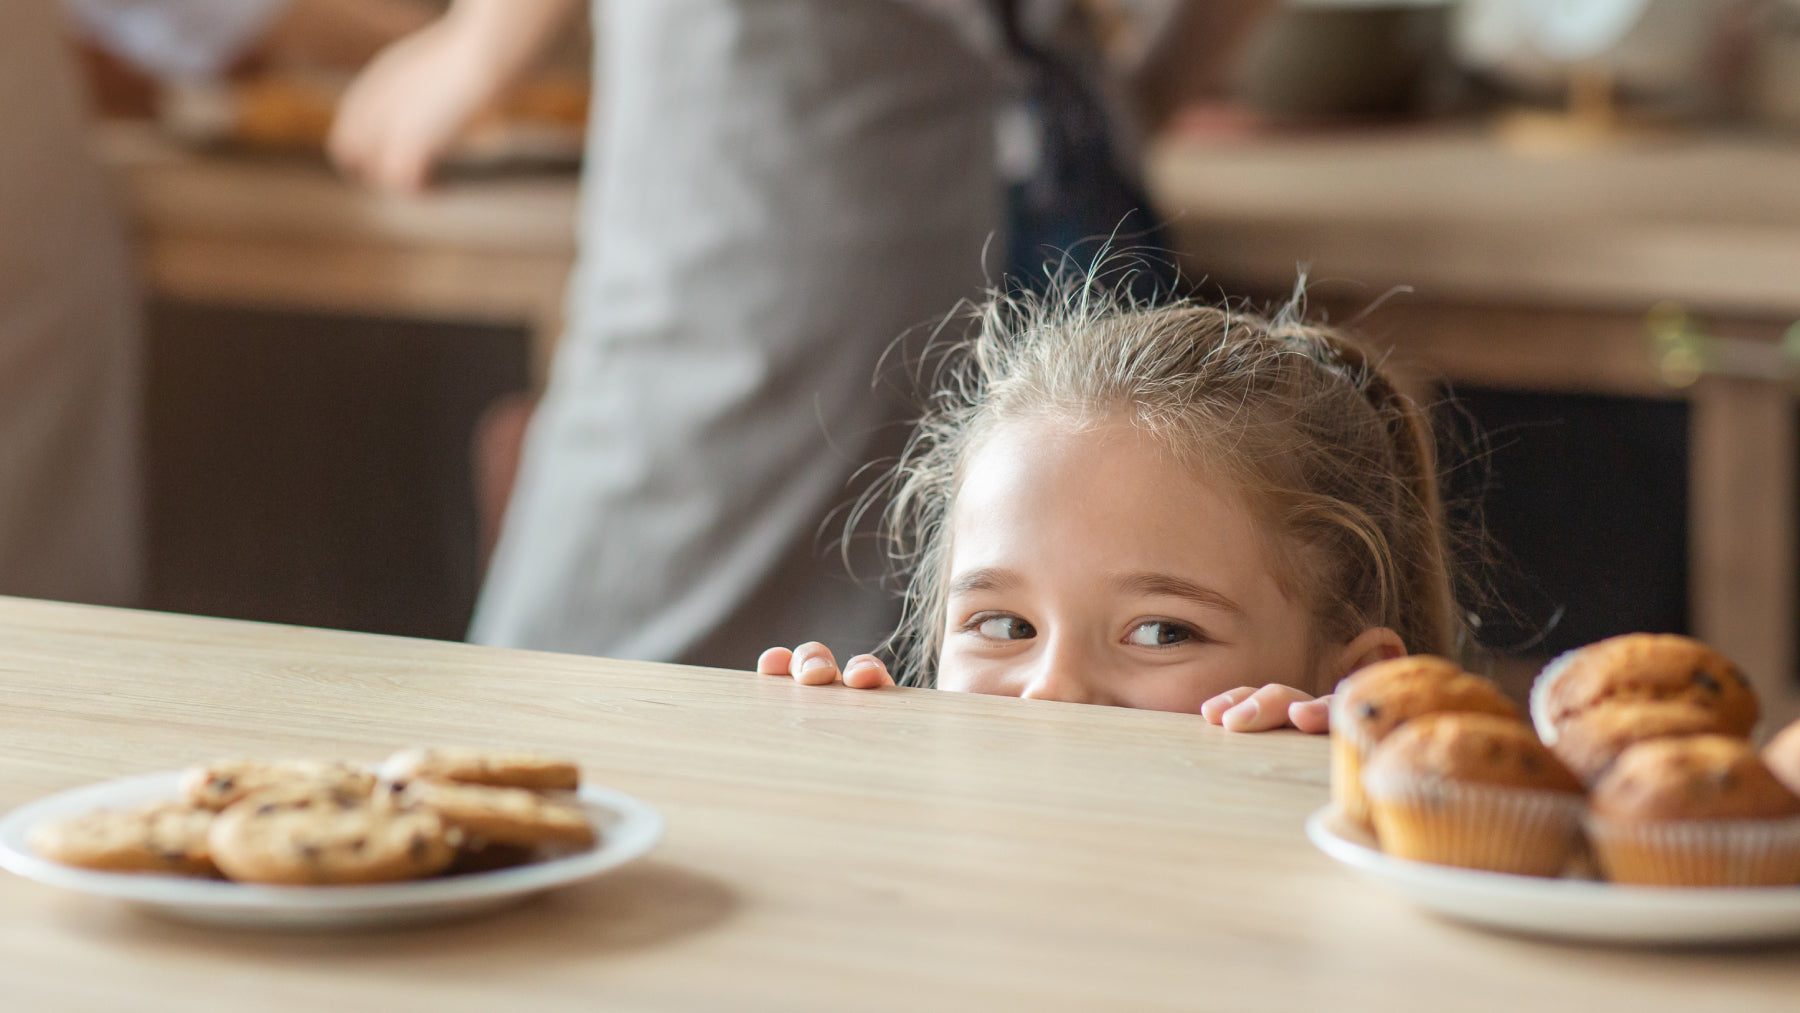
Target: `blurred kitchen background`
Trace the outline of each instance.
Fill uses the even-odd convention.
[[[1090,0],[1070,10],[1096,28],[1119,103],[1145,141],[1146,186],[1190,288],[1259,304],[1286,299],[1304,269],[1312,312],[1356,327],[1391,353],[1455,435],[1445,454],[1460,517],[1485,534],[1479,616],[1498,674],[1530,671],[1541,657],[1618,631],[1669,630],[1706,635],[1754,671],[1794,673],[1796,428],[1792,408],[1800,320],[1800,0],[1296,0],[1276,5],[1229,68],[1198,56],[1228,2]],[[322,154],[336,95],[379,46],[442,12],[432,0],[297,0],[219,74],[152,74],[130,33],[95,28],[79,0],[65,0],[70,45],[78,50],[96,113],[92,140],[115,179],[148,302],[146,414],[149,608],[421,636],[461,638],[504,500],[523,415],[557,338],[573,234],[593,28],[579,31],[466,136],[435,188],[416,198],[376,194],[339,178]],[[1001,120],[1009,166],[1028,174],[1033,140]]]

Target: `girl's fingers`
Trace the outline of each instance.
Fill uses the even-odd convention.
[[[1330,695],[1316,699],[1301,701],[1290,704],[1288,711],[1289,722],[1298,730],[1310,734],[1321,734],[1329,731],[1329,719]]]
[[[1258,689],[1248,698],[1225,712],[1221,720],[1223,727],[1232,732],[1258,732],[1288,725],[1288,713],[1291,705],[1312,699],[1311,695],[1287,686],[1272,684]]]
[[[1204,702],[1200,712],[1206,720],[1214,724],[1220,724],[1224,714],[1254,694],[1257,689],[1247,686],[1241,686],[1218,695]]]
[[[824,685],[837,681],[840,674],[832,653],[825,645],[817,642],[808,642],[794,649],[790,663],[789,673],[798,682],[804,685]]]
[[[846,662],[843,674],[843,681],[848,686],[860,689],[869,689],[893,686],[895,682],[882,661],[871,655],[864,654],[853,657]]]
[[[791,650],[784,647],[769,647],[758,658],[756,671],[762,674],[791,677],[803,685],[823,685],[838,681],[840,673],[831,651],[824,644],[809,642]],[[894,680],[883,662],[872,655],[863,654],[851,658],[843,668],[841,678],[846,685],[861,689],[871,689],[896,685]]]
[[[771,647],[760,654],[756,667],[756,673],[772,675],[786,676],[790,674],[793,652],[785,647]]]

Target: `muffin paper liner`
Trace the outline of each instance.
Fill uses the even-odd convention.
[[[1452,781],[1427,775],[1376,774],[1363,777],[1373,823],[1382,850],[1397,857],[1459,867],[1537,876],[1556,876],[1562,874],[1577,841],[1585,799],[1579,794]]]
[[[1528,710],[1533,725],[1541,741],[1548,746],[1554,746],[1559,736],[1559,731],[1552,721],[1549,712],[1549,693],[1553,685],[1567,669],[1581,649],[1577,648],[1562,653],[1547,663],[1534,680],[1529,693]]]
[[[1347,818],[1364,827],[1370,824],[1367,801],[1361,782],[1360,770],[1363,757],[1355,744],[1347,738],[1333,736],[1330,748],[1330,782],[1332,799]]]
[[[1628,823],[1609,820],[1589,813],[1585,821],[1587,834],[1606,878],[1614,882],[1674,886],[1766,886],[1800,884],[1800,817],[1765,820],[1689,820],[1646,823]]]

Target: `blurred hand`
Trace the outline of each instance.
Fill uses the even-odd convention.
[[[435,165],[450,148],[464,128],[499,96],[511,76],[470,23],[444,17],[383,49],[350,86],[340,103],[328,143],[329,154],[343,171],[382,189],[414,193],[425,186]]]
[[[1292,687],[1271,684],[1261,687],[1239,687],[1210,699],[1202,705],[1201,713],[1206,720],[1233,732],[1255,732],[1291,727],[1312,735],[1329,731],[1330,696],[1316,698]]]
[[[803,685],[825,685],[841,681],[852,688],[871,689],[896,685],[884,663],[872,655],[860,655],[850,658],[841,671],[837,665],[831,651],[821,643],[809,642],[796,648],[772,647],[763,652],[757,663],[757,672],[764,674],[790,677]]]
[[[578,0],[456,0],[442,18],[384,48],[356,80],[341,101],[328,145],[331,155],[343,170],[382,188],[403,191],[421,190],[434,167],[469,123],[500,97],[502,93],[540,54],[548,42],[579,6]]]

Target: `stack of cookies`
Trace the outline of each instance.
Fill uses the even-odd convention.
[[[1800,723],[1781,733],[1760,756],[1748,742],[1760,709],[1748,683],[1733,664],[1702,643],[1680,636],[1633,634],[1605,640],[1560,657],[1542,672],[1532,689],[1529,725],[1492,685],[1438,658],[1402,658],[1365,668],[1342,683],[1333,702],[1333,798],[1347,817],[1373,830],[1382,848],[1403,858],[1493,871],[1552,876],[1563,874],[1589,850],[1601,876],[1614,882],[1687,886],[1800,884]]]
[[[228,878],[240,882],[286,885],[346,885],[401,881],[522,863],[550,853],[593,846],[596,836],[584,809],[571,797],[580,780],[573,762],[531,755],[443,749],[398,752],[377,770],[355,763],[308,760],[218,762],[189,770],[182,783],[182,797],[129,811],[99,811],[35,828],[31,844],[42,857],[69,865],[106,871]]]

